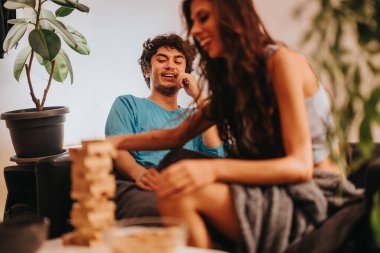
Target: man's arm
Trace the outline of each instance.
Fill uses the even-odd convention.
[[[137,186],[142,189],[152,191],[156,190],[158,186],[158,172],[153,168],[147,169],[135,161],[134,157],[126,150],[119,150],[118,158],[116,160],[116,168],[123,176],[128,178],[134,180]]]
[[[125,177],[132,180],[136,180],[137,176],[142,173],[146,170],[143,166],[136,162],[136,161],[133,156],[128,152],[130,151],[123,150],[119,150],[119,152],[118,156],[116,160],[116,166],[119,172]]]
[[[117,98],[112,106],[107,119],[105,130],[105,135],[110,136],[115,135],[121,133],[133,133],[133,120],[132,120],[135,116],[135,108],[133,107],[134,103],[129,102],[133,98],[129,96],[123,96]],[[147,190],[154,190],[156,185],[155,182],[157,181],[154,175],[158,172],[149,170],[144,167],[138,163],[136,161],[129,151],[124,150],[120,150],[119,155],[116,161],[116,168],[121,175],[125,177],[135,181],[138,187]]]
[[[196,81],[193,75],[187,73],[184,73],[180,74],[177,81],[179,86],[184,89],[187,94],[193,98],[198,108],[199,109],[205,105],[206,103],[206,98],[202,95],[200,95],[200,91]],[[202,140],[204,145],[208,148],[216,148],[223,144],[222,143],[221,139],[219,137],[218,131],[216,125],[212,126],[202,133]]]
[[[202,137],[203,144],[208,148],[216,148],[222,145],[222,141],[219,137],[219,136],[216,124],[210,127],[210,128],[203,132]],[[198,108],[200,108],[205,102],[205,98],[202,96],[201,96],[195,101],[196,103]]]

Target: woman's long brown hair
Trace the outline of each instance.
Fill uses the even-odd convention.
[[[255,159],[263,159],[282,156],[284,152],[282,143],[281,132],[276,98],[270,80],[268,80],[266,58],[267,46],[275,43],[265,28],[253,5],[252,0],[210,0],[217,17],[221,40],[227,56],[223,58],[211,59],[195,39],[195,44],[201,56],[199,67],[201,78],[208,81],[211,110],[211,117],[217,125],[220,136],[229,150],[230,156]],[[190,9],[191,0],[185,0],[182,7],[188,30],[190,32],[192,24]]]

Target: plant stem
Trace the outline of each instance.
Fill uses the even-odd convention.
[[[38,111],[42,111],[42,107],[40,103],[40,100],[36,98],[33,88],[30,76],[30,66],[29,68],[28,64],[25,64],[26,71],[28,83],[30,91],[30,96],[31,94],[32,99],[35,104]],[[32,52],[33,54],[33,51]]]
[[[38,3],[37,12],[36,23],[35,27],[36,29],[39,28],[39,19],[41,11],[43,1],[42,3],[41,0],[39,0]]]
[[[43,108],[46,100],[46,97],[48,93],[51,83],[54,71],[55,65],[55,60],[52,61],[52,66],[48,82],[47,86],[44,91],[43,101],[42,99],[41,107]]]
[[[43,104],[41,105],[40,101],[35,95],[31,79],[30,74],[31,69],[33,61],[34,55],[34,49],[33,51],[32,49],[31,54],[29,61],[29,64],[25,64],[26,72],[28,81],[29,91],[30,89],[30,94],[34,103],[35,103],[37,111],[42,111],[43,109]],[[35,28],[37,29],[39,26],[39,18],[40,16],[42,3],[41,0],[38,1],[37,14]]]

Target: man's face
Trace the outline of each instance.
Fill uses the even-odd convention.
[[[179,89],[178,85],[177,80],[178,75],[185,72],[186,66],[186,61],[185,57],[181,52],[174,48],[164,47],[160,47],[155,54],[151,57],[151,70],[145,75],[149,75],[150,79],[150,84],[151,88],[156,90],[165,95],[171,95],[176,94]]]

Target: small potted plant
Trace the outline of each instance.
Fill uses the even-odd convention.
[[[69,75],[72,84],[73,80],[73,69],[68,56],[62,46],[62,40],[75,51],[84,55],[88,55],[90,51],[84,36],[74,28],[64,23],[61,19],[76,10],[89,13],[89,8],[75,0],[7,0],[4,5],[5,8],[10,9],[28,8],[32,9],[31,16],[24,18],[11,19],[7,22],[13,25],[6,37],[3,44],[4,52],[8,52],[16,46],[22,37],[28,34],[28,44],[19,52],[15,60],[13,71],[14,77],[18,82],[22,73],[26,74],[28,86],[32,100],[35,104],[35,108],[12,111],[1,114],[1,119],[5,120],[11,134],[12,142],[16,152],[16,157],[23,158],[41,157],[63,153],[63,124],[65,120],[65,114],[69,112],[68,107],[44,107],[52,80],[63,82]],[[35,64],[41,64],[46,70],[49,77],[41,99],[36,96],[32,80],[31,69]],[[58,5],[55,13],[43,7],[48,1]]]

